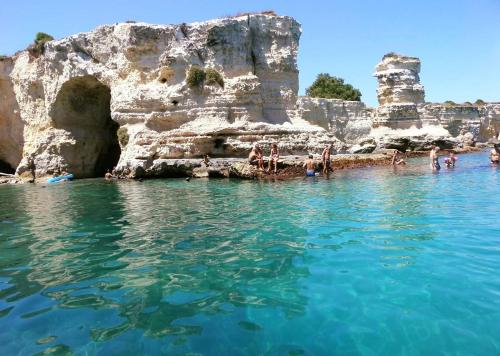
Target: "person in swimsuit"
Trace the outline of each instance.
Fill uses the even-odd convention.
[[[269,158],[269,162],[268,171],[271,171],[271,167],[273,163],[274,165],[274,172],[276,175],[277,171],[277,165],[279,158],[279,152],[277,144],[273,143],[271,146],[271,150]]]
[[[391,164],[394,165],[404,165],[406,164],[405,160],[401,157],[401,152],[400,154],[399,150],[394,150]]]
[[[439,171],[441,167],[440,166],[438,158],[438,153],[440,149],[438,146],[433,146],[430,152],[430,166],[433,171]]]
[[[263,170],[264,168],[263,154],[261,149],[259,145],[255,144],[251,151],[249,155],[248,160],[251,165],[257,165],[259,170]]]
[[[203,154],[203,159],[201,163],[202,164],[204,164],[207,168],[210,164],[210,158],[206,153],[204,156]]]
[[[328,174],[329,171],[333,171],[332,167],[331,166],[331,145],[326,145],[322,153],[322,157],[323,171],[324,174]]]
[[[444,162],[447,168],[454,168],[455,166],[455,162],[457,161],[457,157],[456,157],[454,152],[452,151],[450,151],[449,156],[446,158],[445,158]]]
[[[500,144],[496,144],[495,146],[494,144],[494,149],[491,150],[490,155],[490,160],[492,164],[500,164]]]
[[[314,177],[315,175],[315,165],[313,159],[313,155],[309,155],[307,160],[306,161],[303,166],[304,167],[306,168],[306,176],[309,177]]]

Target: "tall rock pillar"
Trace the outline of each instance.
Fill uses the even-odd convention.
[[[380,63],[376,66],[374,75],[378,81],[377,97],[380,105],[377,109],[374,122],[375,126],[387,126],[393,128],[408,128],[412,126],[420,127],[421,125],[417,109],[417,105],[423,103],[425,94],[424,89],[420,82],[419,74],[420,70],[420,60],[415,57],[410,57],[397,54],[391,53],[385,55]]]

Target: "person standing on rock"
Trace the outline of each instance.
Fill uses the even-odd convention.
[[[248,158],[249,164],[253,165],[257,165],[259,170],[264,170],[264,166],[263,155],[262,150],[258,144],[255,144],[250,153]]]
[[[269,159],[268,171],[270,172],[271,171],[271,167],[274,163],[274,172],[276,175],[277,171],[277,165],[279,158],[279,152],[277,144],[273,143],[271,146],[271,150],[270,154]]]
[[[430,152],[430,166],[433,171],[438,171],[441,169],[438,158],[438,153],[440,149],[438,146],[432,146],[432,148]]]
[[[325,175],[329,173],[329,172],[334,170],[333,169],[331,166],[331,150],[332,146],[329,144],[327,145],[326,145],[322,153],[322,160],[323,168],[323,172]]]

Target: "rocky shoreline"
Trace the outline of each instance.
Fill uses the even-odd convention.
[[[404,151],[425,151],[436,145],[443,149],[461,148],[498,138],[500,131],[500,103],[485,102],[456,104],[426,102],[424,88],[420,81],[421,62],[418,58],[392,53],[387,53],[376,67],[378,107],[368,107],[363,102],[298,96],[298,68],[297,63],[301,26],[294,18],[267,13],[236,16],[189,24],[157,25],[142,23],[123,23],[100,26],[94,30],[45,43],[40,54],[26,49],[0,61],[0,172],[11,173],[23,180],[41,180],[60,171],[71,172],[77,178],[95,178],[116,167],[117,174],[141,178],[199,175],[240,175],[242,160],[222,157],[245,157],[256,143],[265,148],[277,143],[281,154],[295,157],[320,153],[325,145],[331,145],[336,152],[344,154],[370,154],[389,149]],[[209,172],[199,172],[198,160],[205,155],[218,158]],[[284,172],[296,169],[283,163]],[[202,79],[209,74],[218,80]],[[362,164],[363,159],[346,166]]]
[[[278,165],[278,170],[276,174],[260,170],[255,165],[250,165],[245,158],[211,158],[207,166],[201,159],[169,159],[157,160],[146,170],[134,170],[132,174],[125,172],[114,178],[128,180],[136,180],[170,178],[231,178],[249,180],[262,180],[271,179],[285,180],[304,176],[305,170],[303,166],[307,156],[303,155],[281,156]],[[333,154],[331,158],[334,171],[349,169],[365,168],[375,166],[386,166],[391,165],[392,154],[393,150],[381,150],[377,153],[355,154]],[[31,179],[23,179],[13,175],[0,176],[0,184],[46,183],[47,177],[40,177],[35,180]],[[462,154],[481,151],[487,145],[479,145],[479,147],[470,147],[452,150],[458,154]],[[428,151],[414,151],[405,153],[408,158],[428,155]],[[313,155],[317,172],[322,172],[321,155]],[[264,164],[267,168],[267,158]]]

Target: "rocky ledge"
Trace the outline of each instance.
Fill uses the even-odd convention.
[[[256,142],[266,147],[276,142],[283,155],[319,154],[325,144],[332,144],[337,152],[358,154],[375,152],[380,149],[425,150],[436,144],[443,148],[472,146],[497,136],[500,129],[500,104],[491,103],[480,106],[450,106],[424,103],[425,94],[419,78],[420,62],[418,58],[391,53],[385,56],[376,68],[379,108],[369,108],[360,102],[302,97],[298,97],[298,77],[297,56],[302,26],[291,17],[264,13],[244,15],[188,24],[156,25],[141,23],[123,23],[101,26],[91,31],[48,42],[41,52],[21,51],[11,57],[0,57],[0,172],[15,173],[17,178],[28,180],[39,179],[63,170],[73,173],[77,178],[98,177],[115,167],[118,173],[133,176],[171,176],[189,169],[169,163],[178,160],[190,165],[206,154],[227,162],[234,162],[228,157],[245,157]],[[205,174],[219,175],[216,169]]]
[[[246,159],[236,158],[219,158],[211,159],[207,165],[201,159],[167,159],[157,160],[152,166],[145,170],[125,170],[120,177],[137,179],[140,178],[150,178],[165,177],[169,178],[180,177],[207,178],[231,178],[250,179],[287,178],[304,176],[305,172],[304,164],[308,156],[294,155],[292,156],[281,156],[278,165],[278,172],[275,174],[260,170],[255,165],[250,165]],[[332,163],[334,170],[365,167],[390,164],[391,158],[391,152],[384,153],[362,154],[340,154],[332,156]],[[314,155],[314,160],[319,173],[322,169],[321,157],[318,155]],[[269,162],[265,158],[265,168]]]

